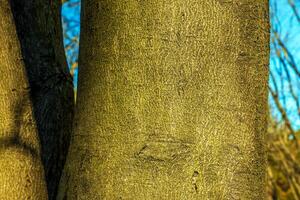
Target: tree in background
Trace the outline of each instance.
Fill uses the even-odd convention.
[[[298,44],[300,27],[299,11],[300,6],[299,2],[291,0],[282,1],[270,0],[271,32],[271,50],[270,63],[271,67],[270,78],[270,107],[271,112],[268,133],[268,147],[269,151],[268,158],[269,164],[268,170],[269,182],[268,186],[269,195],[269,199],[300,199],[300,165],[299,136],[300,102],[299,97],[300,87],[299,49],[294,44]]]

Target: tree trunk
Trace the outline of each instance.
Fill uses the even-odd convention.
[[[49,200],[56,199],[58,186],[66,156],[72,128],[72,123],[74,100],[72,79],[70,75],[67,67],[63,45],[62,30],[60,15],[61,0],[48,1],[40,0],[28,0],[24,1],[16,0],[12,0],[11,2],[16,24],[18,36],[21,43],[22,53],[31,90],[31,96],[33,104],[33,109],[42,148],[42,159],[45,171],[46,178],[49,196]]]
[[[126,199],[130,200],[151,199],[181,200],[208,199],[264,199],[266,174],[265,137],[267,118],[269,34],[268,15],[268,1],[246,0],[242,1],[236,0],[229,1],[217,0],[200,1],[196,0],[155,0],[149,1],[127,0],[108,1],[84,0],[82,7],[82,29],[79,68],[78,102],[75,119],[74,133],[60,187],[58,199]]]
[[[1,199],[17,200],[24,199],[47,199],[47,195],[42,164],[40,158],[40,147],[37,128],[33,115],[33,107],[30,100],[29,87],[24,64],[12,14],[8,0],[0,1],[0,63],[1,67],[0,72],[0,132],[0,193]]]

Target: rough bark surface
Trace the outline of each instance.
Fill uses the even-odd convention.
[[[43,168],[40,157],[40,146],[36,124],[33,114],[33,107],[30,98],[30,90],[27,78],[19,41],[17,35],[13,17],[8,0],[2,0],[0,3],[0,77],[0,157],[0,199],[11,200],[29,199],[32,200],[47,200],[47,194]]]
[[[21,43],[22,53],[22,58],[26,67],[26,73],[28,77],[31,91],[31,97],[33,104],[34,115],[38,130],[42,150],[41,154],[45,172],[49,196],[49,200],[52,200],[56,198],[59,181],[65,160],[70,138],[72,127],[73,108],[74,102],[72,79],[69,73],[66,62],[63,44],[60,16],[60,12],[61,0],[55,0],[47,1],[41,0],[10,0],[17,29],[18,36]]]
[[[153,0],[149,1],[133,0],[84,0],[82,6],[82,27],[78,95],[74,131],[68,156],[60,187],[58,199],[108,199],[145,200],[158,199],[166,200],[223,199],[249,199],[256,200],[265,198],[265,137],[267,117],[269,35],[268,0],[209,0],[205,1],[193,0]]]

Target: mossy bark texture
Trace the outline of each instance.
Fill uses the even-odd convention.
[[[22,199],[39,200],[47,200],[47,194],[43,167],[40,158],[40,147],[37,128],[33,115],[33,107],[30,98],[30,91],[20,46],[12,14],[8,0],[4,0],[0,2],[0,91],[0,179],[0,199],[7,200],[18,200]]]
[[[148,1],[136,0],[84,0],[82,6],[82,26],[78,96],[75,118],[74,133],[60,187],[58,199],[83,199],[166,200],[247,199],[256,200],[265,198],[265,137],[267,117],[269,36],[268,1],[264,0],[167,0],[152,0]]]

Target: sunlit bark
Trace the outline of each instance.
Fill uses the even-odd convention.
[[[36,122],[33,116],[33,108],[29,93],[30,91],[20,47],[12,14],[8,0],[0,1],[0,66],[1,64],[0,73],[0,142],[0,195],[1,199],[17,200],[24,199],[47,199],[47,195],[43,169],[40,157],[40,147]]]
[[[58,199],[163,199],[187,199],[191,200],[198,199],[264,199],[266,178],[265,139],[267,116],[269,36],[268,15],[268,1],[257,1],[251,0],[237,1],[157,0],[150,1],[124,0],[109,1],[84,0],[82,8],[82,31],[79,67],[78,101],[75,120],[74,134],[60,188]]]

